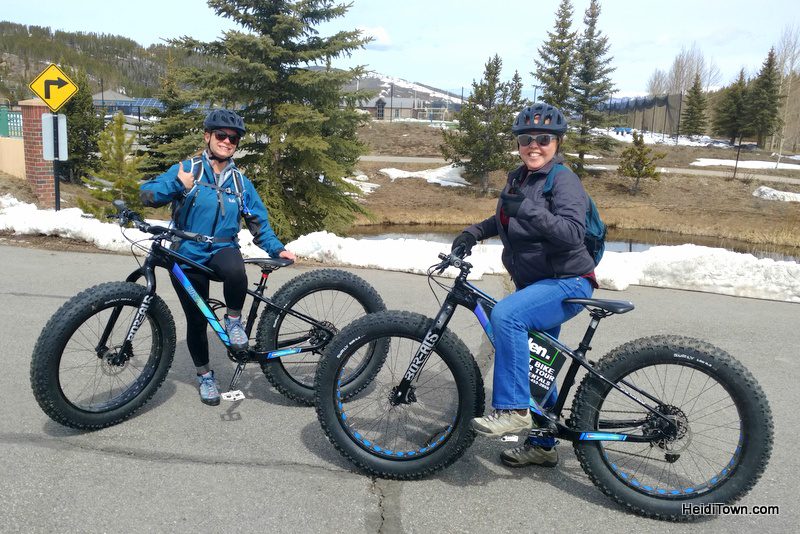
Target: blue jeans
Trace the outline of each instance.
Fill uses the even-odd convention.
[[[492,404],[495,409],[525,409],[529,407],[530,399],[528,330],[544,331],[554,337],[558,336],[562,324],[579,313],[583,309],[582,305],[561,303],[565,298],[587,298],[592,295],[593,289],[588,279],[578,277],[559,279],[544,279],[514,293],[499,301],[491,313],[490,319],[495,339],[495,357]],[[546,400],[545,407],[554,406],[557,394],[553,390]],[[536,440],[537,444],[551,447],[555,440],[547,438],[548,445]]]

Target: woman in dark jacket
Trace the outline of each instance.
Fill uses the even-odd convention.
[[[588,199],[579,178],[563,164],[558,152],[567,128],[566,117],[556,108],[541,102],[522,109],[515,120],[511,131],[516,135],[522,166],[510,173],[493,216],[464,230],[453,243],[453,250],[461,245],[467,254],[478,241],[499,235],[503,245],[502,260],[516,287],[516,291],[497,303],[491,315],[496,354],[494,372],[492,403],[494,409],[491,414],[472,420],[472,427],[482,435],[499,436],[531,429],[528,330],[540,330],[557,338],[562,324],[582,310],[579,305],[562,303],[565,298],[589,298],[596,284],[594,276],[594,261],[584,245],[585,221]],[[555,466],[558,460],[554,438],[530,438],[521,446],[503,452],[500,457],[506,465],[516,466],[531,465]],[[552,191],[546,195],[543,190],[547,176],[556,165]],[[545,407],[555,403],[555,386],[545,402]]]

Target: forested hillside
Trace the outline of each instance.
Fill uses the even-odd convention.
[[[165,71],[168,60],[172,58],[176,67],[208,65],[208,60],[200,55],[188,55],[185,51],[167,44],[155,45],[145,48],[129,38],[113,35],[94,33],[51,31],[50,27],[30,26],[0,20],[0,102],[5,97],[13,102],[32,96],[26,85],[48,64],[53,62],[86,72],[93,92],[99,91],[101,87],[137,97],[150,97],[156,92],[160,78]]]

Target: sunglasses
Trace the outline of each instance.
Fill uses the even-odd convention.
[[[216,130],[212,133],[217,141],[221,142],[228,139],[232,145],[237,145],[242,137],[238,134],[228,134],[220,130]]]
[[[517,141],[520,146],[529,146],[532,142],[536,142],[537,146],[543,147],[548,146],[552,140],[558,139],[558,136],[551,134],[540,134],[536,135],[526,134],[522,134],[517,136]]]

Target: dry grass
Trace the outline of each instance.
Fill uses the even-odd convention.
[[[653,230],[783,247],[800,247],[800,204],[770,201],[753,197],[752,192],[760,185],[791,192],[800,192],[800,184],[763,183],[755,178],[755,174],[770,174],[769,171],[744,171],[739,169],[736,181],[731,178],[670,174],[662,174],[661,181],[643,181],[639,195],[630,194],[631,181],[614,173],[601,173],[585,178],[584,184],[595,200],[603,218],[610,227],[617,229]],[[359,225],[379,224],[466,225],[481,220],[495,212],[496,198],[479,196],[475,191],[462,188],[447,188],[425,183],[422,179],[402,179],[392,182],[377,171],[381,168],[390,167],[412,170],[431,168],[431,164],[365,163],[360,164],[360,170],[382,186],[365,199],[365,204],[375,217],[357,221]],[[422,141],[438,130],[417,124],[401,123],[373,123],[368,131],[373,138],[375,154],[392,154],[393,143],[403,148],[392,155],[437,155],[428,148],[413,148],[411,139]],[[686,167],[698,157],[730,159],[736,156],[731,150],[699,147],[659,147],[654,150],[667,152],[667,156],[660,166]],[[491,187],[501,187],[505,180],[505,173],[497,172],[491,176]],[[742,151],[741,159],[770,159],[768,154]],[[614,163],[614,155],[603,159],[602,163]],[[788,176],[799,173],[779,171],[779,175]]]

